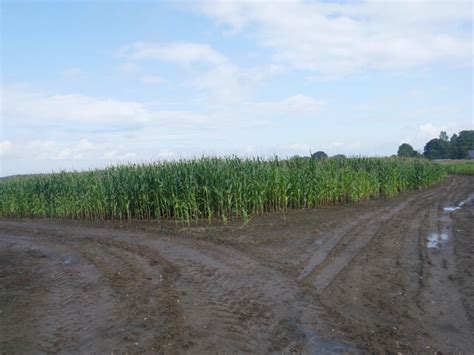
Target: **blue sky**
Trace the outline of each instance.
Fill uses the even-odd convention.
[[[403,141],[418,149],[444,129],[449,135],[464,129],[473,129],[472,82],[472,5],[470,1],[258,1],[236,1],[223,2],[193,1],[160,2],[148,1],[123,2],[109,1],[1,1],[1,96],[0,175],[94,168],[122,162],[142,162],[207,155],[307,155],[311,151],[323,150],[330,154],[363,155],[392,155]]]

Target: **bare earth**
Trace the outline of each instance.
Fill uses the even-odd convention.
[[[473,352],[474,346],[474,177],[453,176],[429,189],[403,194],[395,198],[374,200],[355,205],[336,206],[255,217],[246,225],[237,221],[224,225],[202,225],[189,227],[172,223],[144,222],[128,223],[17,219],[0,219],[0,353],[77,353],[146,352],[183,353],[291,352],[316,353],[375,351],[408,352]],[[462,207],[450,212],[443,207],[456,206],[463,200]]]

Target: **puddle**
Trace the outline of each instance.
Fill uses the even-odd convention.
[[[441,242],[445,242],[449,240],[449,238],[448,234],[444,233],[439,234],[437,233],[432,233],[428,236],[427,241],[427,247],[430,248],[437,248],[443,243]]]
[[[456,207],[446,207],[445,206],[444,211],[449,212],[451,212],[459,209],[462,208],[458,206]]]
[[[462,208],[464,205],[474,199],[474,195],[471,194],[469,197],[464,200],[460,202],[457,206],[451,206],[445,207],[442,209],[446,212],[452,212]]]
[[[67,256],[63,262],[64,265],[72,265],[74,263],[74,259],[70,256]]]
[[[319,354],[321,353],[325,354],[346,353],[356,353],[358,349],[350,344],[344,343],[340,343],[328,340],[324,340],[317,335],[317,334],[310,330],[299,327],[299,330],[303,333],[306,340],[306,343],[304,347],[303,353],[315,354]]]

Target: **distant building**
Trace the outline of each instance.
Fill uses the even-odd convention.
[[[470,159],[474,159],[474,150],[469,150],[468,153],[467,158]]]

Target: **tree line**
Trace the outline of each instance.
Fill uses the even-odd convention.
[[[464,159],[468,158],[468,153],[470,150],[474,150],[474,130],[466,130],[452,135],[450,139],[446,132],[442,131],[439,136],[439,138],[432,139],[426,143],[422,154],[415,150],[410,144],[406,143],[401,144],[398,149],[397,155],[401,157],[420,157],[422,156],[429,159]]]

